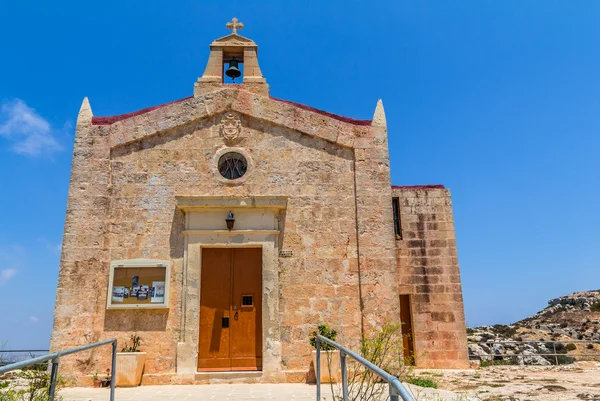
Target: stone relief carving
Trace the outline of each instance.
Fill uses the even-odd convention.
[[[238,141],[241,137],[241,132],[242,126],[240,118],[234,113],[229,112],[224,115],[221,120],[220,125],[221,134],[225,142],[229,145],[233,144]]]

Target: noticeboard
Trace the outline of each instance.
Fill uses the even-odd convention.
[[[167,308],[169,297],[170,262],[161,260],[133,259],[134,260],[116,261],[111,263],[111,266],[107,304],[107,309],[144,308]]]

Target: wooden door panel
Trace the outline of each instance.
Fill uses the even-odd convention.
[[[207,370],[231,370],[230,349],[230,328],[223,328],[223,319],[228,317],[231,323],[230,309],[231,301],[231,273],[232,255],[230,249],[220,248],[211,249],[203,247],[202,252],[200,310],[198,360],[198,369]]]
[[[231,320],[230,348],[233,370],[260,370],[262,366],[262,248],[239,248],[233,250],[233,276]]]
[[[403,338],[403,346],[405,361],[408,365],[414,365],[414,336],[412,324],[412,315],[410,295],[400,295],[400,304],[401,330]]]

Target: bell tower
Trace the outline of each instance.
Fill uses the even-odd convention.
[[[225,75],[238,80],[241,75],[241,85],[247,90],[258,94],[269,95],[269,88],[265,78],[263,76],[258,63],[258,47],[255,42],[238,34],[236,30],[241,29],[245,26],[234,17],[231,22],[227,23],[226,27],[232,30],[232,33],[224,37],[217,39],[210,44],[210,53],[207,65],[203,74],[195,84],[194,91],[194,96],[200,96],[212,92],[221,88],[225,85]],[[239,68],[239,64],[243,64],[243,76]],[[225,74],[225,66],[229,67]]]

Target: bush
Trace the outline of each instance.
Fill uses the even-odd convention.
[[[494,359],[493,363],[489,360],[481,360],[480,366],[483,368],[486,367],[503,365],[501,366],[508,365],[517,365],[516,357],[514,361],[511,357],[507,359]]]
[[[497,325],[492,326],[494,332],[501,336],[506,338],[510,338],[516,334],[516,330],[514,327],[500,324],[495,324]]]
[[[0,401],[49,401],[50,399],[48,392],[50,384],[50,374],[45,371],[35,367],[35,364],[32,369],[24,370],[16,375],[17,377],[25,381],[26,384],[24,389],[15,390],[10,388],[10,383],[1,387],[9,388],[0,392]],[[55,400],[62,400],[58,392],[64,387],[65,383],[59,374],[57,378],[56,387]]]
[[[576,345],[574,343],[570,343],[565,346],[565,351],[567,352],[572,351],[577,349]]]
[[[414,385],[422,387],[432,388],[437,389],[437,384],[432,377],[428,377],[410,376],[405,379],[406,383],[407,382]]]
[[[314,330],[311,335],[310,342],[311,346],[316,349],[316,335],[319,334],[324,337],[334,341],[336,340],[337,334],[336,330],[332,329],[326,324],[322,324],[317,327],[318,333]],[[335,349],[336,348],[324,342],[320,342],[320,349],[326,351]]]
[[[403,381],[413,375],[409,374],[410,368],[406,366],[403,347],[403,339],[399,324],[386,323],[371,333],[367,333],[361,342],[360,353],[363,358]],[[378,401],[386,398],[388,389],[387,385],[382,385],[382,379],[371,371],[351,358],[348,358],[348,388],[351,401]],[[331,384],[332,400],[341,400],[341,388],[338,383],[337,389]],[[423,381],[420,385],[427,383]]]
[[[590,343],[590,344],[587,345],[587,349],[594,349],[594,345]]]
[[[590,308],[591,311],[596,312],[600,312],[600,302],[595,302],[597,303],[592,304]]]
[[[558,357],[558,364],[561,365],[571,364],[575,362],[575,360],[574,358],[562,355],[561,355],[559,356]]]

